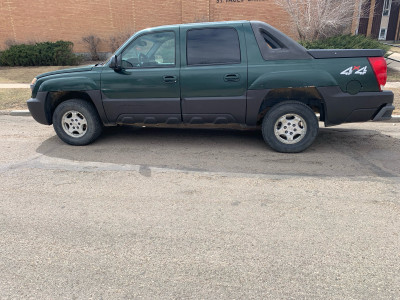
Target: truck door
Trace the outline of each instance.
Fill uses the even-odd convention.
[[[197,124],[206,123],[222,124],[227,123],[245,123],[247,80],[247,59],[245,45],[245,39],[241,25],[210,24],[208,28],[203,25],[181,25],[180,31],[181,47],[181,69],[180,73],[181,85],[182,116],[185,123]]]
[[[101,89],[103,97],[103,105],[109,121],[128,124],[135,123],[181,123],[181,117],[179,75],[179,49],[176,45],[179,40],[179,27],[175,26],[161,31],[150,31],[142,34],[133,40],[118,54],[122,69],[116,70],[104,66],[101,76]]]

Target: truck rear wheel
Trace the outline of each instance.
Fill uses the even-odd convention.
[[[78,99],[72,99],[61,103],[56,108],[53,115],[53,125],[54,129],[61,140],[71,145],[86,145],[91,143],[98,138],[102,131],[102,123],[98,115],[96,110],[92,104],[86,101]]]
[[[294,153],[303,151],[309,147],[314,141],[318,133],[319,125],[315,114],[306,104],[296,101],[286,101],[272,107],[265,116],[262,123],[262,132],[264,140],[270,147],[279,152],[290,153]]]

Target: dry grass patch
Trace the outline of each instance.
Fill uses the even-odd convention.
[[[400,53],[400,47],[393,47],[393,46],[388,50],[391,52]]]
[[[27,109],[27,105],[26,102],[31,96],[31,90],[29,89],[0,89],[0,110],[19,109]]]
[[[36,76],[43,73],[63,69],[72,68],[68,66],[43,66],[41,67],[0,67],[0,83],[31,83],[32,79]],[[75,65],[71,67],[76,67]]]
[[[390,82],[399,82],[400,80],[400,72],[399,72],[396,70],[392,68],[390,68],[390,63],[388,66],[388,71],[387,76],[388,74],[387,81]]]
[[[400,115],[400,88],[391,88],[387,90],[391,90],[394,94],[394,101],[393,105],[395,106],[394,114],[399,115]]]

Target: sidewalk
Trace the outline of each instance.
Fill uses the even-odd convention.
[[[12,89],[17,88],[15,89],[22,88],[30,88],[30,84],[23,84],[19,83],[17,84],[13,83],[9,84],[4,83],[0,83],[0,89]]]
[[[391,54],[390,54],[387,58],[391,60],[393,60],[399,62],[400,62],[400,53],[394,52]]]
[[[393,69],[398,72],[400,72],[400,53],[393,52],[393,53],[389,55],[386,59],[387,64],[388,66],[388,68]]]

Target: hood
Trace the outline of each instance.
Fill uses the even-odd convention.
[[[75,68],[63,69],[49,72],[41,74],[35,77],[38,79],[48,76],[53,75],[69,73],[82,72],[88,71],[92,70],[95,65],[91,65],[87,66],[84,66]]]

